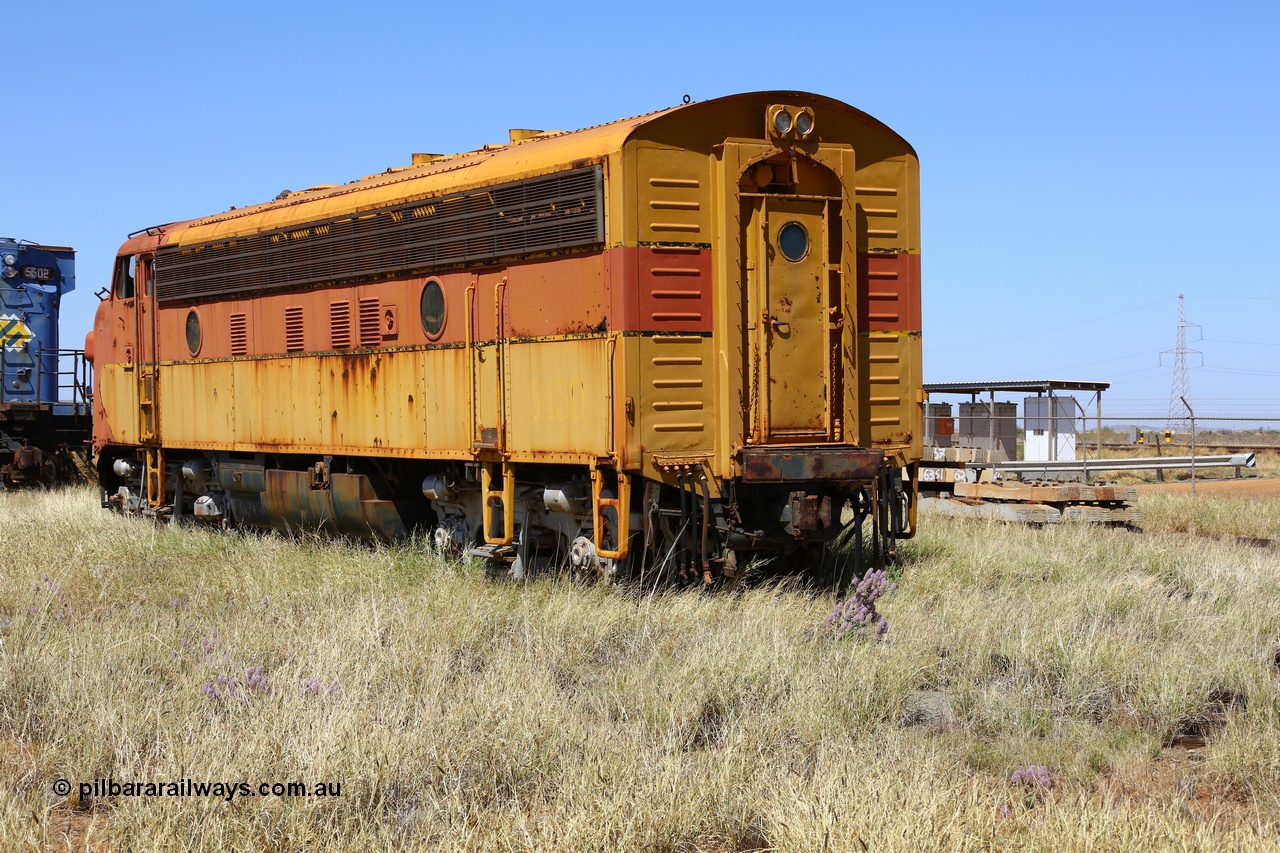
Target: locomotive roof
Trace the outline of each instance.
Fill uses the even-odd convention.
[[[502,180],[550,173],[567,167],[597,162],[619,152],[638,129],[679,112],[691,120],[710,116],[719,109],[757,101],[762,105],[780,102],[805,103],[849,114],[891,136],[904,150],[914,153],[908,144],[881,122],[843,102],[805,92],[767,91],[727,96],[707,101],[684,104],[575,131],[547,134],[505,145],[495,145],[434,160],[425,164],[395,168],[342,185],[311,188],[276,200],[148,230],[164,232],[160,243],[190,245],[243,235],[266,232],[376,209],[395,203],[482,187]]]

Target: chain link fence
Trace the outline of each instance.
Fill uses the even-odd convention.
[[[1008,401],[977,400],[955,403],[929,401],[926,405],[925,441],[926,459],[971,458],[978,463],[1045,462],[1047,475],[1051,464],[1081,461],[1086,472],[1107,472],[1106,462],[1124,460],[1125,468],[1149,459],[1150,467],[1128,470],[1110,469],[1117,478],[1138,484],[1147,482],[1173,484],[1199,479],[1201,488],[1212,490],[1209,480],[1276,478],[1280,477],[1280,410],[1246,407],[1235,410],[1205,407],[1182,420],[1171,420],[1168,413],[1150,405],[1107,403],[1100,414],[1095,404],[1085,408],[1073,397],[1057,396]],[[1280,478],[1270,484],[1253,484],[1259,489],[1280,495]],[[1228,464],[1227,456],[1238,463],[1241,457],[1251,457],[1252,465]],[[1166,467],[1158,463],[1168,458]]]

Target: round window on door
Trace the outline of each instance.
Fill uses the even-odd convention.
[[[185,330],[186,342],[191,355],[195,356],[199,353],[202,341],[202,336],[200,318],[197,310],[193,308],[189,312],[186,319]]]
[[[422,326],[425,333],[429,340],[435,341],[441,337],[446,319],[446,307],[444,291],[439,281],[432,279],[427,281],[423,288],[420,301],[420,310]]]
[[[777,238],[778,248],[784,258],[792,262],[798,262],[806,256],[809,249],[809,240],[806,229],[799,223],[793,221],[785,224],[779,229]]]

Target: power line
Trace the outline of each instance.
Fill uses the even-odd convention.
[[[1153,302],[1109,314],[1075,322],[1060,326],[1002,338],[985,338],[974,343],[926,349],[926,354],[966,348],[983,347],[989,347],[993,344],[1034,337],[1038,338],[1048,333],[1059,331],[1139,311],[1171,301],[1173,297],[1168,297]]]
[[[1274,342],[1261,342],[1239,341],[1216,339],[1201,339],[1207,342],[1233,344],[1255,346],[1280,346],[1280,343]]]
[[[1254,296],[1237,296],[1215,295],[1211,296],[1205,295],[1187,295],[1191,298],[1195,299],[1218,300],[1249,300],[1272,301],[1280,301],[1280,297]]]
[[[1275,372],[1259,371],[1235,368],[1217,367],[1202,367],[1198,369],[1210,372],[1244,375],[1269,376],[1280,376],[1280,372]]]
[[[1125,360],[1159,352],[1159,350],[1146,350],[1139,352],[1117,357],[1070,365],[1051,368],[1043,368],[1016,375],[1020,377],[1045,375],[1067,370]]]

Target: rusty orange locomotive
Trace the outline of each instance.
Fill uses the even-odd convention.
[[[318,186],[258,205],[137,232],[119,250],[110,296],[99,306],[90,348],[96,361],[95,438],[104,502],[123,511],[253,526],[397,538],[422,530],[437,547],[481,555],[492,569],[517,576],[556,564],[589,573],[660,571],[707,582],[734,574],[753,557],[811,564],[845,524],[874,519],[877,543],[913,534],[915,476],[922,435],[918,162],[912,147],[884,124],[837,100],[800,92],[775,91],[723,97],[572,132],[511,131],[510,142],[456,155],[414,154],[412,164],[338,186]]]

